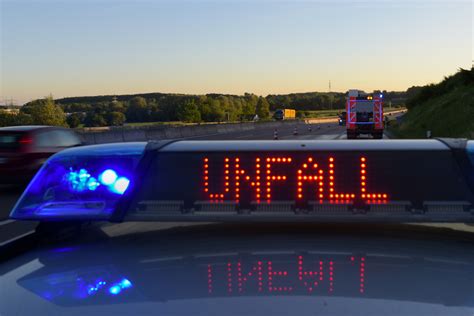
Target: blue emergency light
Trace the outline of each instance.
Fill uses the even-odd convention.
[[[145,149],[146,143],[127,143],[127,145],[116,144],[100,145],[74,148],[60,152],[49,159],[33,179],[16,205],[11,215],[13,218],[20,219],[62,218],[69,219],[79,218],[108,219],[122,196],[134,185],[134,171]]]

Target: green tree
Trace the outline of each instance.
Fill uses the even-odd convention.
[[[80,113],[71,113],[66,119],[67,124],[72,128],[76,128],[81,124],[83,119],[83,115]]]
[[[253,116],[255,115],[256,111],[256,106],[258,102],[258,98],[256,95],[252,94],[246,93],[244,97],[244,103],[242,107],[242,114],[248,117]]]
[[[219,101],[214,99],[210,97],[204,97],[199,100],[199,104],[198,106],[201,117],[202,120],[208,122],[219,122],[223,120],[224,120],[224,111],[221,107]]]
[[[15,125],[15,117],[16,115],[3,111],[0,111],[0,126],[10,126]]]
[[[31,115],[22,113],[21,112],[17,115],[15,115],[13,123],[13,125],[30,125],[34,124]]]
[[[200,122],[201,120],[201,115],[196,104],[195,104],[194,100],[187,100],[179,107],[177,115],[178,115],[178,119],[181,121],[188,122]]]
[[[63,126],[67,126],[65,115],[62,109],[54,103],[52,96],[50,96],[37,100],[31,102],[21,108],[20,113],[24,114],[28,114],[31,116],[32,124],[44,125]]]
[[[256,105],[256,113],[259,117],[261,119],[269,118],[270,114],[269,108],[269,104],[267,100],[263,97],[259,97],[258,101]]]
[[[119,101],[111,101],[109,105],[109,110],[112,112],[120,112],[125,113],[126,109],[123,103]]]
[[[142,97],[135,97],[130,100],[129,105],[126,112],[126,116],[129,122],[142,122],[149,121],[150,115],[146,99]]]
[[[126,120],[126,118],[124,114],[120,112],[111,112],[106,115],[107,123],[110,126],[120,126],[124,124]]]
[[[100,114],[92,112],[88,112],[84,120],[84,123],[86,127],[97,127],[106,126],[107,124],[107,122],[104,117]]]

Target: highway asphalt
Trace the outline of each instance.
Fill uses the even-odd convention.
[[[36,222],[20,222],[7,219],[9,214],[15,203],[20,196],[22,191],[21,189],[3,188],[0,195],[0,246],[11,239],[31,232],[36,226]],[[317,123],[319,124],[298,125],[297,132],[295,136],[295,128],[297,125],[288,124],[290,125],[283,127],[277,129],[278,136],[278,140],[289,140],[293,139],[308,140],[329,140],[346,139],[345,130],[345,126],[340,126],[336,123]],[[199,140],[274,140],[275,129],[271,128],[263,129],[222,134],[211,135],[204,137],[197,137],[192,139]]]

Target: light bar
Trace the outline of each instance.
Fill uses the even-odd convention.
[[[25,192],[12,214],[13,218],[30,219],[51,219],[76,218],[141,221],[270,221],[419,222],[473,222],[474,144],[465,140],[387,140],[375,142],[371,140],[349,141],[333,141],[186,141],[149,143],[145,150],[145,143],[94,146],[97,155],[89,155],[88,147],[63,152],[53,157],[38,174]],[[113,150],[121,151],[119,155],[112,155]],[[108,152],[102,154],[102,148],[109,148]]]

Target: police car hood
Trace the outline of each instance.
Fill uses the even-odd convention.
[[[474,241],[472,234],[436,228],[406,225],[303,225],[203,224],[170,228],[157,223],[122,223],[90,229],[73,241],[43,244],[2,264],[0,272],[0,315],[96,315],[100,314],[171,315],[285,315],[293,314],[360,315],[471,315],[474,311],[473,281],[474,271]]]

